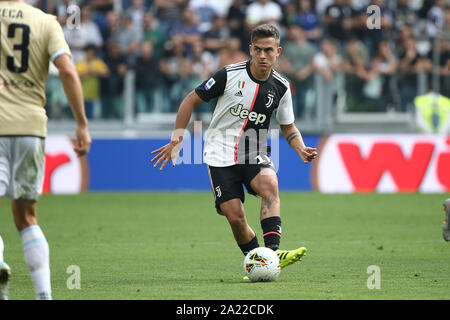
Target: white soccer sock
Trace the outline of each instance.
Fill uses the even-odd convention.
[[[4,254],[3,256],[4,250],[4,245],[1,235],[0,237],[0,262],[4,262]]]
[[[31,278],[35,288],[36,295],[36,299],[41,300],[51,300],[51,286],[50,277],[49,254],[49,247],[45,237],[42,231],[38,225],[33,225],[20,231],[20,236],[22,240],[25,261],[29,269]]]

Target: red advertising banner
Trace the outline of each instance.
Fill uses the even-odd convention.
[[[320,149],[318,161],[315,170],[315,190],[326,193],[373,192],[389,193],[396,192],[412,192],[437,193],[450,191],[450,136],[436,135],[344,135],[332,135],[324,139]]]
[[[73,149],[73,141],[65,136],[49,136],[46,138],[45,157],[45,174],[43,186],[43,193],[66,194],[71,194],[78,193],[87,189],[88,179],[88,174],[86,157],[78,158]]]

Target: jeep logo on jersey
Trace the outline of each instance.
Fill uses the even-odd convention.
[[[259,124],[263,123],[266,119],[266,115],[264,114],[260,114],[254,111],[250,112],[249,110],[245,109],[244,109],[242,104],[239,104],[235,107],[230,109],[230,113],[234,116],[238,116],[242,119],[244,119],[248,118],[248,120],[254,122],[255,124]]]

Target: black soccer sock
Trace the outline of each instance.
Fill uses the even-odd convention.
[[[244,255],[245,256],[247,255],[250,250],[251,252],[251,250],[259,247],[259,245],[256,235],[249,243],[245,244],[238,244],[239,247]]]
[[[274,216],[261,220],[261,224],[263,232],[263,235],[265,246],[275,251],[279,248],[280,241],[281,235],[281,218],[277,216]]]

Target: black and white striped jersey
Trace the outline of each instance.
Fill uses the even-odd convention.
[[[217,97],[217,101],[210,124],[205,136],[203,159],[205,163],[211,166],[223,167],[243,163],[256,163],[256,157],[267,154],[267,135],[271,117],[274,110],[276,121],[281,125],[287,125],[294,122],[292,99],[288,81],[273,70],[267,81],[260,81],[254,78],[250,71],[250,60],[226,66],[217,71],[211,78],[205,81],[194,90],[204,102]]]

